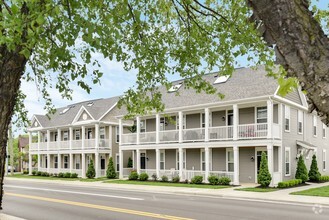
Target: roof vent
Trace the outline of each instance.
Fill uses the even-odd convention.
[[[89,107],[93,106],[94,103],[92,102],[88,102],[90,103],[87,103],[88,108]]]
[[[60,114],[64,114],[71,109],[70,108],[69,106],[68,108],[66,108],[61,112],[60,113]]]
[[[218,76],[220,77],[216,76],[217,78],[214,83],[215,84],[225,83],[230,77],[229,75],[226,75],[222,76]]]
[[[178,91],[181,87],[183,83],[181,81],[181,83],[174,85],[167,91],[169,92],[174,92]]]

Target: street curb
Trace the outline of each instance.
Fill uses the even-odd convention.
[[[2,213],[0,213],[0,219],[3,220],[25,220],[25,219],[9,215]]]

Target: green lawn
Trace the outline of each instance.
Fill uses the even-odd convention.
[[[279,190],[278,188],[267,188],[253,187],[250,187],[246,188],[238,188],[234,190],[242,191],[257,192],[271,192]]]
[[[56,180],[73,181],[90,182],[94,182],[107,180],[107,178],[105,177],[98,178],[92,179],[73,178],[64,178],[52,177],[38,176],[34,176],[19,174],[14,174],[14,176],[9,175],[5,177],[8,178],[18,178],[31,179],[35,179],[52,180]]]
[[[189,184],[179,183],[163,182],[145,181],[141,181],[123,180],[109,180],[104,182],[104,183],[117,184],[123,184],[142,185],[160,186],[179,187],[200,188],[214,189],[218,189],[227,188],[231,186],[216,185],[200,184],[201,185],[195,184]]]
[[[329,197],[329,186],[323,186],[325,187],[320,187],[306,190],[297,192],[290,193],[293,195],[299,195],[312,196]]]

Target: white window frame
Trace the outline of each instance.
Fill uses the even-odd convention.
[[[183,149],[183,170],[186,170],[186,149]],[[176,153],[176,162],[177,160],[176,165],[176,170],[179,170],[179,151],[177,148]]]
[[[327,136],[327,129],[325,124],[321,124],[323,125],[322,128],[322,137],[325,139]]]
[[[255,116],[256,120],[256,124],[261,124],[268,123],[267,116],[267,106],[258,106],[260,107],[256,107],[256,118]],[[266,115],[263,117],[259,117],[258,114],[259,111],[263,111],[266,110]],[[265,118],[266,122],[258,122],[258,120],[264,120]]]
[[[313,123],[312,132],[314,137],[317,137],[317,132],[318,134],[317,129],[317,116],[315,115],[313,115]]]
[[[183,114],[183,129],[187,128],[186,127],[186,116],[187,115]],[[179,117],[177,114],[176,119],[176,130],[179,130]]]
[[[119,126],[114,127],[117,129],[115,129],[116,135],[116,139],[115,137],[116,143],[119,143],[120,137],[120,135]]]
[[[120,158],[119,153],[116,153],[116,171],[119,172],[120,164]]]
[[[76,129],[78,130],[75,130],[75,140],[82,140],[81,139],[81,134],[80,129]],[[78,136],[78,139],[77,138]]]
[[[75,169],[82,169],[81,168],[80,164],[81,165],[80,159],[80,155],[76,155],[75,158]],[[77,165],[79,165],[78,168],[77,167]]]
[[[200,149],[200,171],[205,171],[206,167],[205,153],[205,149]]]
[[[160,150],[159,153],[160,153],[159,160],[160,160],[159,163],[160,164],[159,169],[161,170],[165,170],[165,150]],[[163,155],[163,157],[161,160],[161,155]],[[163,165],[163,168],[161,168],[162,166],[160,165]]]
[[[54,168],[57,169],[58,167],[58,157],[56,154],[54,157]]]
[[[64,169],[68,169],[69,167],[69,156],[67,155],[63,155],[63,167]],[[66,159],[68,160],[65,160]]]
[[[165,126],[166,128],[166,117],[160,117],[160,121],[159,128],[160,131],[165,131],[166,130]]]
[[[205,128],[205,113],[200,113],[200,128]]]
[[[100,127],[99,132],[99,136],[101,140],[104,140],[105,138],[105,127]]]
[[[284,158],[285,162],[284,167],[285,176],[291,176],[291,151],[290,147],[285,147],[285,151]],[[287,164],[289,164],[289,173],[285,172],[287,171]],[[289,157],[287,158],[286,156],[287,154],[288,151]],[[288,158],[288,161],[287,160]]]
[[[299,110],[298,111],[298,115],[297,126],[297,130],[298,134],[303,134],[303,123],[304,125],[303,120],[303,115],[304,115],[303,111]]]
[[[146,119],[142,119],[144,120],[140,120],[140,133],[145,133],[146,131]]]
[[[322,167],[323,171],[326,171],[326,156],[327,158],[326,154],[326,150],[324,149],[323,149],[322,156]]]
[[[234,154],[233,149],[230,149],[226,148],[226,172],[234,172]],[[229,158],[229,153],[232,153],[233,157],[233,161],[230,161]],[[233,164],[233,170],[231,171],[229,171],[229,164]]]
[[[285,132],[290,132],[291,123],[290,119],[291,111],[290,106],[285,105],[285,112],[284,117],[285,119],[284,124],[284,128]],[[285,128],[287,128],[286,124],[287,126],[287,119],[288,121],[288,129]]]
[[[69,131],[64,131],[63,134],[63,141],[68,141],[69,139],[68,135],[69,137],[68,132]]]

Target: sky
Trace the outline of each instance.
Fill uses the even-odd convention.
[[[58,91],[54,88],[48,89],[49,93],[52,98],[53,104],[57,107],[62,107],[70,104],[93,99],[106,98],[121,95],[127,90],[135,84],[137,71],[133,71],[127,72],[123,69],[123,64],[119,62],[111,61],[105,59],[100,55],[95,55],[101,65],[101,69],[104,74],[101,80],[101,85],[93,85],[90,94],[80,88],[80,87],[73,83],[69,86],[74,90],[73,95],[73,100],[62,99]],[[45,114],[44,105],[45,104],[41,94],[38,91],[34,82],[28,82],[22,81],[22,90],[27,96],[25,100],[25,106],[28,111],[28,116],[31,120],[33,114]],[[329,0],[320,0],[319,2],[313,1],[320,8],[328,8]],[[169,76],[169,80],[175,80],[179,79],[179,75]],[[245,66],[248,64],[243,58],[240,62],[240,66]],[[23,130],[19,130],[15,133],[18,134],[23,133]]]

